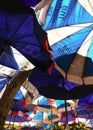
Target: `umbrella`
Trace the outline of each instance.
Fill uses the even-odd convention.
[[[51,54],[51,50],[48,43],[47,34],[41,27],[38,23],[37,20],[34,10],[23,4],[17,0],[13,1],[11,0],[8,2],[5,0],[1,0],[0,3],[0,41],[1,48],[0,49],[0,61],[6,57],[11,58],[7,56],[7,51],[10,50],[12,46],[13,47],[16,49],[26,57],[30,62],[36,66],[37,66],[43,71],[47,71],[50,66],[51,66],[53,62],[50,56]],[[7,59],[6,61],[6,67],[7,65]],[[3,63],[4,62],[0,62],[2,65]]]
[[[79,1],[71,1],[71,0],[67,2],[63,1],[58,1],[54,0],[50,6],[46,15],[45,23],[42,27],[43,29],[47,31],[48,35],[49,42],[53,51],[52,55],[55,61],[55,68],[57,69],[53,69],[51,75],[49,75],[45,73],[40,72],[37,68],[33,69],[32,73],[29,78],[29,81],[38,89],[39,93],[47,97],[57,99],[76,99],[84,97],[90,94],[92,94],[92,68],[89,66],[92,66],[92,39],[93,19],[91,11],[91,4],[88,3],[88,1],[87,0],[88,7],[86,5],[86,9],[82,7],[84,3],[83,4]],[[41,14],[38,21],[42,22],[41,16],[45,15],[45,10],[41,10]],[[88,56],[84,56],[86,55],[88,50]],[[57,6],[58,5],[62,5],[62,9],[61,6]],[[56,6],[58,7],[56,9],[55,6]],[[72,31],[67,31],[70,30]],[[90,45],[90,50],[89,48]],[[72,59],[74,58],[75,60]],[[74,69],[69,69],[72,68]],[[59,71],[60,73],[57,72]]]
[[[54,68],[53,69],[51,74],[41,72],[38,68],[34,68],[32,71],[32,72],[28,79],[37,89],[41,95],[43,95],[48,98],[57,99],[58,101],[58,99],[62,100],[61,99],[65,100],[66,98],[66,100],[71,99],[76,99],[81,98],[93,93],[93,85],[83,85],[77,84],[70,82],[65,78]]]
[[[89,0],[86,0],[86,3],[85,3],[81,0],[70,0],[68,1],[62,0],[56,1],[58,0],[54,0],[50,6],[46,15],[45,23],[43,27],[43,29],[47,31],[48,35],[49,42],[53,51],[53,58],[54,58],[57,65],[55,66],[66,79],[74,83],[83,84],[93,84],[93,79],[92,81],[93,75],[93,70],[92,72],[93,63],[93,59],[92,55],[93,49],[92,43],[93,45],[93,1]],[[39,21],[41,20],[39,17]]]

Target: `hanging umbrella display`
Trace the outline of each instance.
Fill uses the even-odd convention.
[[[74,66],[75,69],[78,66],[75,64],[75,65],[71,64],[72,63],[72,58],[76,55],[78,55],[76,53],[82,43],[82,47],[86,48],[86,46],[83,45],[86,45],[87,41],[89,41],[89,39],[91,39],[92,36],[91,33],[90,33],[93,28],[93,17],[89,13],[92,13],[90,11],[87,12],[84,8],[82,8],[82,3],[79,1],[80,3],[79,3],[73,0],[73,1],[65,2],[64,0],[60,2],[62,4],[62,11],[60,9],[56,9],[62,12],[61,16],[63,22],[60,22],[60,23],[63,23],[61,25],[63,29],[63,26],[73,25],[71,27],[71,30],[72,30],[72,28],[75,28],[75,30],[73,29],[75,31],[69,34],[69,36],[67,35],[65,36],[65,40],[59,39],[55,42],[53,41],[53,45],[52,42],[50,38],[51,36],[49,36],[51,33],[53,29],[55,31],[55,20],[56,20],[57,14],[54,15],[53,17],[52,23],[54,23],[53,25],[53,28],[51,29],[51,25],[50,26],[44,27],[45,30],[47,30],[48,35],[50,43],[52,45],[51,48],[53,49],[53,57],[55,61],[56,62],[55,67],[58,69],[53,69],[51,75],[49,75],[49,73],[46,72],[46,73],[41,72],[40,70],[45,71],[49,69],[49,67],[53,64],[53,62],[50,56],[51,55],[51,50],[48,44],[48,45],[47,36],[44,30],[41,29],[41,28],[37,22],[33,9],[31,9],[22,4],[16,0],[16,2],[15,1],[10,1],[8,2],[4,0],[0,2],[0,14],[1,14],[0,22],[2,26],[0,27],[0,30],[1,30],[0,40],[1,40],[0,64],[8,66],[16,70],[13,71],[14,73],[19,70],[19,68],[15,61],[11,62],[11,60],[13,58],[13,53],[11,49],[12,46],[22,53],[29,61],[32,62],[34,65],[37,66],[38,68],[34,68],[30,77],[28,79],[38,90],[40,92],[40,94],[45,95],[46,97],[55,99],[77,99],[78,98],[84,97],[92,93],[93,87],[92,84],[92,81],[90,82],[90,85],[87,85],[88,84],[91,77],[83,78],[81,79],[80,76],[77,75],[75,76],[75,73],[78,74],[77,71],[75,72],[72,71],[72,68],[71,68],[71,72],[73,72],[73,73],[70,73],[70,69],[68,69],[69,63],[71,64],[72,67]],[[23,116],[23,121],[29,121],[29,113],[19,112],[19,110],[26,111],[28,109],[28,106],[25,106],[25,108],[21,108],[17,111],[18,108],[15,107],[14,108],[12,108],[12,111],[10,111],[9,116],[10,117],[12,114],[19,118],[16,118],[19,122],[21,118],[19,116]],[[1,86],[0,89],[4,89],[4,86],[8,80],[9,81],[12,78],[7,76],[6,78],[5,75],[2,76],[0,81],[4,81],[2,82],[2,85],[0,83]],[[91,42],[88,42],[88,44],[87,44],[89,46],[91,45],[91,48],[87,50],[86,50],[86,53],[89,51],[88,55],[92,59],[90,55],[92,51],[92,40],[90,40]],[[59,1],[54,0],[53,3],[51,4],[51,7],[53,6],[54,11],[54,3],[55,3],[55,5],[59,5]],[[71,11],[71,16],[69,15],[69,17],[65,20],[66,16],[68,16],[69,13],[69,8],[73,11]],[[85,60],[89,62],[86,62],[86,65],[88,63],[92,65],[92,62],[90,60]],[[17,93],[17,96],[15,96],[15,99],[18,98],[20,91]],[[60,29],[60,25],[58,25],[56,26],[57,29]],[[4,60],[4,63],[2,59],[8,59],[5,64],[5,60]],[[79,16],[77,8],[81,12]],[[79,59],[84,59],[85,57],[82,58],[80,55]],[[73,19],[72,21],[72,16],[76,18],[75,20]],[[87,73],[87,69],[86,69],[86,72],[84,72],[84,75],[86,76],[85,73]],[[79,52],[82,52],[83,49],[80,49]],[[78,70],[80,69],[80,73],[79,74],[81,74],[81,69],[82,69],[82,66],[81,69],[80,68]],[[73,73],[74,73],[75,79],[73,78]],[[84,17],[85,19],[83,19],[81,17],[86,16]],[[82,34],[84,34],[85,33],[84,38]],[[28,95],[30,95],[29,97],[31,96],[29,92]],[[62,44],[60,44],[60,41],[62,42]],[[76,14],[77,14],[78,17],[76,17]],[[73,46],[74,46],[74,49],[72,49]],[[12,55],[12,58],[9,57]],[[89,4],[89,8],[91,4]],[[79,20],[78,17],[80,18],[80,21]],[[5,24],[7,28],[5,28]],[[35,25],[32,27],[31,25]],[[3,32],[3,30],[7,30]],[[89,36],[87,40],[87,36]],[[84,60],[82,60],[82,62],[84,62]],[[12,65],[12,63],[16,65]],[[29,86],[29,90],[31,90]],[[21,101],[23,97],[21,97]],[[27,37],[24,36],[25,34]],[[9,2],[12,4],[9,4]],[[16,8],[19,10],[16,10]],[[50,16],[52,15],[52,12]],[[6,15],[6,14],[9,14],[9,15]],[[48,17],[48,14],[46,18]],[[47,25],[47,22],[45,26]],[[79,28],[76,30],[76,28]],[[5,36],[5,39],[4,39],[4,36]],[[76,38],[79,37],[79,39]],[[58,45],[58,47],[55,46]],[[84,56],[85,56],[85,53],[84,53]],[[10,65],[7,64],[10,63]],[[69,70],[69,72],[66,71]],[[39,109],[41,106],[39,106]],[[11,118],[13,120],[14,118]],[[49,27],[48,29],[46,28]],[[84,83],[86,84],[85,86]],[[6,2],[5,4],[4,2]],[[19,3],[17,4],[17,2]],[[6,7],[6,9],[4,7]],[[14,10],[12,11],[12,9]],[[65,17],[63,18],[63,16]],[[66,29],[65,27],[64,29]],[[86,41],[84,42],[84,40]],[[32,43],[31,45],[30,43]],[[65,43],[67,43],[66,45]],[[61,48],[61,46],[63,47]],[[75,60],[76,62],[77,60]],[[60,73],[58,71],[60,71]],[[62,73],[62,75],[60,73]],[[83,75],[82,77],[84,77]],[[73,5],[73,8],[72,5]],[[56,6],[59,7],[59,6]],[[59,18],[60,18],[60,15]],[[19,28],[20,25],[20,28]],[[27,34],[26,34],[27,31]],[[82,38],[81,35],[82,35]],[[58,56],[61,55],[61,56]],[[51,119],[51,116],[50,116]],[[90,35],[89,34],[90,33]],[[10,56],[9,55],[10,54]],[[92,73],[92,71],[91,72]]]
[[[93,73],[92,68],[93,64],[93,60],[92,56],[93,48],[92,43],[93,45],[93,9],[92,4],[93,6],[93,1],[89,0],[86,0],[86,3],[85,3],[81,0],[71,0],[67,1],[63,0],[64,1],[58,0],[60,1],[54,0],[50,6],[46,15],[45,23],[43,27],[43,29],[47,31],[48,35],[49,42],[53,51],[53,58],[55,59],[56,63],[56,67],[64,77],[66,77],[69,81],[80,84],[93,84],[93,79],[92,81]],[[41,20],[40,18],[39,21]]]

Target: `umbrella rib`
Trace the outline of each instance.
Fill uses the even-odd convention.
[[[91,2],[89,1],[91,0],[88,0],[89,4],[90,5],[92,10],[93,10],[93,6]]]
[[[30,37],[33,36],[34,38],[34,35],[27,35],[23,36],[16,38],[17,39],[12,41],[13,43],[18,41],[15,40],[20,40],[18,39],[23,38],[26,36],[26,37]],[[31,42],[31,45],[36,46],[43,48],[43,47],[39,45],[41,44],[35,45],[34,43],[32,44]],[[24,42],[25,44],[29,43],[30,45],[30,42]],[[20,43],[21,43],[21,42],[20,41]],[[23,43],[23,42],[22,41],[22,43]]]
[[[7,58],[12,60],[12,58],[9,54],[4,51],[3,53],[7,56]]]
[[[40,44],[38,45],[33,44],[35,43],[32,44],[31,42],[24,42],[25,44],[29,43],[30,44],[31,43],[31,45],[36,46],[43,48],[44,47],[40,46]],[[14,42],[12,43],[17,42],[16,40],[20,39],[21,38],[22,38],[22,37],[20,37],[18,38],[17,39],[11,42]],[[22,43],[23,45],[23,42],[19,42]],[[23,38],[25,37],[23,35],[23,37]],[[34,35],[33,34],[33,36],[34,36]],[[28,37],[29,37],[29,36],[28,35]]]
[[[31,44],[37,47],[40,47],[40,51],[41,50],[44,48],[42,46],[38,46],[34,44]],[[25,49],[29,51],[29,48],[27,48]],[[18,46],[22,47],[22,46],[18,44]],[[37,54],[39,52],[36,53],[35,51],[34,54]],[[45,54],[48,56],[48,54],[46,52]],[[29,42],[24,42],[26,44]],[[21,42],[20,41],[20,43],[21,43]],[[23,42],[22,43],[23,45]],[[30,51],[31,51],[31,50],[30,49]],[[21,52],[21,51],[20,50],[20,52]],[[43,51],[43,53],[44,53],[44,52]]]
[[[84,47],[85,43],[86,45],[88,41],[93,38],[93,34],[83,45]]]
[[[31,50],[30,51],[35,53],[33,54],[37,54],[38,52],[37,53]],[[26,49],[29,53],[29,48],[27,48]],[[27,55],[27,52],[24,53],[25,54],[26,53]],[[21,47],[21,46],[20,45],[20,47]],[[20,50],[20,52],[21,52],[21,51]],[[23,53],[22,53],[22,54],[23,54]]]

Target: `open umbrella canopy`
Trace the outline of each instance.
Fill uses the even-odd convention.
[[[1,0],[0,3],[0,41],[0,59],[6,58],[7,52],[5,51],[10,50],[11,46],[18,50],[21,53],[33,64],[36,66],[37,66],[43,71],[47,71],[50,66],[51,66],[52,62],[50,55],[51,51],[51,50],[48,43],[47,36],[46,32],[44,31],[38,23],[37,20],[35,13],[33,9],[28,7],[17,0],[14,1],[10,0],[8,3],[7,0]],[[0,62],[2,65],[3,63]],[[6,61],[7,63],[7,60]],[[7,67],[7,64],[6,65]]]
[[[51,74],[41,72],[38,68],[34,68],[32,71],[32,72],[28,79],[37,89],[41,95],[43,95],[48,98],[57,99],[64,99],[62,100],[67,99],[65,100],[70,99],[76,99],[81,98],[93,93],[93,85],[82,85],[73,83],[69,81],[60,74],[55,68],[53,69]]]
[[[53,57],[55,60],[57,64],[57,68],[61,73],[64,77],[66,77],[69,81],[80,84],[93,84],[93,79],[92,81],[93,75],[93,70],[92,72],[93,63],[93,59],[92,55],[93,49],[93,8],[93,1],[89,0],[86,0],[85,4],[82,0],[70,0],[68,1],[62,0],[56,1],[58,0],[54,0],[50,6],[46,15],[46,16],[45,22],[43,26],[43,29],[47,31],[48,35],[48,37],[51,47],[53,50]],[[41,18],[40,20],[41,16],[39,19],[39,20],[42,24]],[[43,16],[44,15],[45,15],[42,11],[42,18]],[[44,11],[45,13],[45,10],[41,10]]]

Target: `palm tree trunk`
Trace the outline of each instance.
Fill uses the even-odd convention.
[[[13,78],[12,79],[8,84],[4,93],[0,101],[0,130],[3,130],[4,128],[3,129],[5,121],[10,109],[12,101],[13,101],[13,99],[20,87],[31,73],[31,70],[26,70],[28,71],[22,71],[18,72],[16,76]]]

